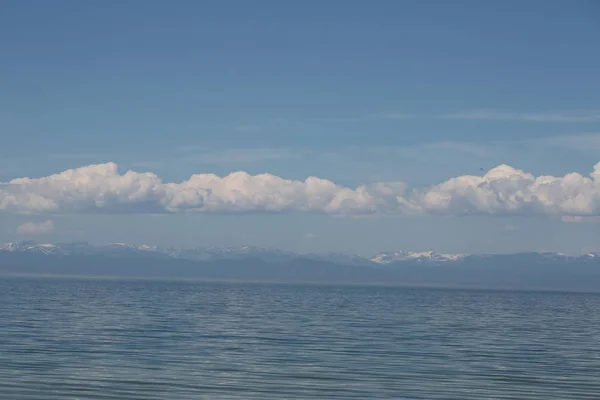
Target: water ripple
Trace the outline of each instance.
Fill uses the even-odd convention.
[[[90,399],[416,399],[599,399],[600,389],[600,295],[584,294],[424,290],[376,287],[311,286],[137,281],[32,279],[2,279],[0,285],[0,398],[13,400]]]

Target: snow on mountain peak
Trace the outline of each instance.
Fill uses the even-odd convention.
[[[143,244],[138,247],[138,250],[151,251],[157,251],[160,249],[155,245],[151,245]]]
[[[442,254],[431,251],[418,252],[402,251],[396,251],[392,252],[386,252],[378,254],[370,259],[373,262],[380,264],[388,264],[399,261],[406,261],[410,260],[419,261],[432,261],[443,262],[460,260],[468,255],[462,254]]]
[[[94,245],[84,242],[49,244],[37,244],[31,241],[0,244],[0,253],[29,253],[41,255],[70,256],[88,256],[99,255],[113,257],[125,256],[164,257],[194,261],[205,262],[220,260],[234,260],[255,259],[270,263],[284,263],[299,260],[307,260],[331,263],[340,265],[359,266],[387,265],[404,262],[431,265],[451,264],[470,256],[466,254],[456,254],[438,253],[434,251],[421,251],[417,252],[403,251],[382,252],[370,258],[350,254],[328,253],[312,253],[304,254],[264,247],[254,246],[207,247],[184,248],[162,247],[147,244],[135,245],[124,243],[114,243],[102,245]],[[594,260],[600,260],[600,252],[592,252],[580,255],[569,255],[561,253],[548,252],[544,253],[535,252],[522,254],[527,257],[535,255],[543,262],[568,262]],[[496,255],[490,254],[480,254],[471,257],[488,259]],[[511,256],[519,256],[518,253]]]
[[[6,251],[13,252],[18,250],[19,249],[19,245],[16,243],[11,242],[9,243],[0,244],[0,251]]]

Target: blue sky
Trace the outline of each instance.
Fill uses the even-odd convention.
[[[479,2],[475,1],[381,1],[376,2],[180,1],[175,4],[164,1],[82,2],[76,1],[5,1],[0,16],[0,89],[0,183],[23,177],[38,178],[93,164],[115,162],[121,174],[129,170],[154,173],[165,182],[182,182],[193,174],[266,173],[294,181],[316,176],[350,188],[378,182],[404,182],[409,188],[425,188],[462,175],[481,175],[503,163],[531,174],[561,176],[574,172],[587,176],[600,159],[600,4],[590,1]],[[544,212],[493,213],[480,204],[476,207],[481,215],[435,215],[430,211],[416,215],[339,216],[326,212],[243,212],[227,209],[216,212],[149,214],[145,208],[127,207],[127,212],[90,212],[80,205],[57,210],[0,211],[0,240],[71,240],[149,242],[173,245],[260,244],[302,251],[350,251],[364,254],[391,249],[432,250],[455,252],[546,250],[578,252],[600,249],[595,203],[584,209],[582,223],[547,205]],[[20,224],[53,220],[53,227],[36,235],[16,232]]]

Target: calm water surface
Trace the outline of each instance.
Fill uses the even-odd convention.
[[[600,296],[588,294],[456,291],[393,288],[193,283],[145,281],[30,279],[0,279],[0,398],[9,399],[381,399],[600,399]]]

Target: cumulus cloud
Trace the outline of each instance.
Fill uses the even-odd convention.
[[[17,233],[24,235],[38,235],[50,233],[54,231],[54,225],[52,220],[47,220],[42,222],[29,222],[21,224],[17,228]]]
[[[320,212],[329,214],[358,215],[372,214],[391,215],[431,214],[436,215],[465,215],[472,214],[505,215],[533,214],[580,217],[600,216],[600,162],[588,177],[574,172],[561,177],[533,175],[506,165],[501,165],[480,176],[468,175],[455,177],[434,186],[409,189],[404,182],[382,182],[354,187],[347,187],[319,177],[309,177],[304,180],[289,180],[270,174],[251,175],[245,172],[235,172],[223,177],[212,174],[198,174],[178,183],[163,182],[156,174],[130,171],[120,173],[116,164],[106,163],[68,170],[61,173],[40,178],[19,178],[0,185],[0,212],[25,213],[176,213],[195,212],[199,213],[254,212]]]

